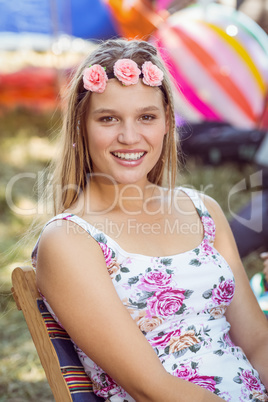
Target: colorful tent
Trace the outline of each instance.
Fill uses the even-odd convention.
[[[0,0],[0,32],[21,33],[39,33],[51,36],[64,33],[73,36],[85,39],[105,39],[118,34],[117,28],[108,6],[103,0],[11,0]]]

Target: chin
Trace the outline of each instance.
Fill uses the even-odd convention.
[[[147,181],[147,177],[144,177],[127,175],[126,177],[122,177],[114,178],[117,184],[120,185],[133,185],[141,183],[144,181]]]

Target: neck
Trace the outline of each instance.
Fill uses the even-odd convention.
[[[100,211],[98,212],[108,211],[106,212],[117,211],[139,213],[143,208],[144,203],[149,198],[150,198],[155,191],[157,186],[151,183],[147,180],[140,183],[130,184],[119,184],[100,180],[95,181],[94,178],[89,181],[85,197],[85,202],[90,202],[90,209],[94,212]]]

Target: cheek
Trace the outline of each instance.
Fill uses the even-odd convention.
[[[102,129],[101,131],[97,125],[92,124],[87,127],[88,144],[90,152],[94,152],[94,150],[99,149],[97,150],[104,149],[108,144],[109,140],[109,136],[103,134]]]
[[[166,122],[165,124],[164,122],[161,127],[159,127],[158,131],[157,129],[157,134],[155,133],[154,139],[156,140],[154,141],[160,143],[163,142],[166,135],[168,131],[167,126]]]
[[[92,159],[98,158],[99,154],[100,155],[100,157],[107,148],[108,144],[101,138],[96,138],[94,135],[94,138],[89,138],[88,144],[89,152],[91,156]]]
[[[165,134],[164,130],[155,133],[155,134],[152,140],[151,141],[151,145],[152,147],[156,152],[159,158],[159,155],[160,157],[162,151],[165,138]]]

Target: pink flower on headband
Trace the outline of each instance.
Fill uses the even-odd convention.
[[[83,73],[83,79],[84,87],[85,89],[90,91],[99,93],[103,93],[106,87],[106,83],[108,79],[107,75],[104,68],[100,65],[96,64],[92,66],[89,66],[91,67],[85,69]]]
[[[127,86],[135,84],[138,82],[141,71],[133,60],[129,59],[118,59],[114,65],[114,74],[117,78],[119,80],[125,85]]]
[[[151,62],[150,61],[146,61],[142,66],[143,80],[144,84],[151,86],[159,86],[162,84],[163,76],[163,72],[155,65]]]

